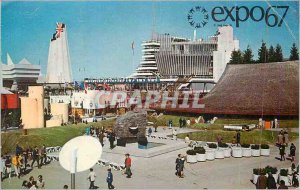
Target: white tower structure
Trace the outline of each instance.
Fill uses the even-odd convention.
[[[71,63],[68,45],[67,34],[67,29],[65,24],[63,23],[57,23],[56,26],[56,31],[53,35],[50,41],[49,52],[48,57],[47,76],[47,80],[46,78],[47,83],[67,83],[72,82],[72,76]]]

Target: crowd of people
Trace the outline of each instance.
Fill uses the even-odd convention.
[[[35,180],[33,176],[29,177],[29,178],[28,182],[27,180],[24,180],[22,184],[21,189],[29,189],[33,190],[38,189],[43,189],[47,188],[45,186],[45,180],[44,180],[42,175],[39,175],[37,180]]]
[[[125,170],[123,174],[126,175],[127,178],[131,178],[132,174],[131,168],[132,162],[131,157],[130,159],[130,154],[126,153],[128,154],[125,154],[125,160],[124,162],[125,166]],[[96,174],[93,168],[90,168],[90,171],[87,178],[89,181],[90,182],[89,189],[96,189],[99,187],[95,186]],[[114,185],[113,184],[113,174],[111,168],[108,168],[107,171],[107,175],[106,180],[108,188],[109,189],[115,189]]]
[[[17,143],[14,155],[3,155],[1,161],[2,161],[1,180],[2,181],[6,178],[10,178],[14,176],[18,177],[19,178],[29,173],[34,168],[34,164],[36,163],[36,167],[40,170],[42,166],[47,164],[47,154],[45,145],[44,145],[39,148],[36,146],[33,148],[29,147],[25,149],[20,146]]]
[[[88,127],[90,128],[86,128],[86,133],[85,131],[86,135],[87,135],[99,138],[100,144],[101,142],[102,147],[104,146],[104,142],[105,138],[107,138],[110,144],[110,149],[113,149],[115,147],[114,143],[116,139],[116,136],[114,132],[109,130],[105,130],[105,129],[103,126],[100,130],[100,128]]]
[[[256,187],[258,189],[288,189],[287,185],[284,180],[280,180],[279,182],[279,186],[277,188],[276,180],[278,179],[275,179],[271,172],[268,173],[268,177],[266,176],[264,172],[261,171],[260,175],[257,180]],[[288,168],[288,178],[289,184],[296,188],[299,187],[298,174],[299,176],[299,165],[296,169],[296,167],[294,163],[292,163],[291,167]]]

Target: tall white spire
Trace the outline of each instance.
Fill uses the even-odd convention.
[[[14,64],[9,54],[7,52],[7,65],[13,65]]]
[[[53,35],[50,41],[48,58],[47,77],[47,83],[61,83],[72,82],[71,60],[70,59],[68,43],[67,36],[67,32],[66,25],[63,23],[57,23],[56,26],[56,31]]]

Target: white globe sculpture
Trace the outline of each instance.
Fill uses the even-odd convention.
[[[59,161],[61,166],[65,169],[71,172],[71,173],[80,172],[87,170],[94,166],[101,157],[102,151],[102,147],[98,139],[88,136],[81,136],[74,138],[67,142],[62,148],[59,154]]]

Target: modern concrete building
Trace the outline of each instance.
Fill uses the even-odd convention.
[[[161,41],[165,38],[165,35],[161,35],[156,33],[153,33],[151,39],[146,41],[143,41],[141,45],[142,47],[142,54],[143,52],[142,58],[139,65],[136,70],[129,78],[134,78],[143,79],[147,78],[148,79],[156,79],[159,74],[155,57],[155,55],[159,50],[161,45]],[[188,40],[184,38],[175,37],[171,36],[173,37],[170,37],[173,41],[178,42]]]
[[[36,83],[41,72],[41,66],[32,64],[25,58],[22,59],[18,64],[14,64],[9,54],[7,52],[7,64],[2,64],[2,68],[1,73],[3,81],[3,86],[9,88],[14,88],[11,90],[17,90],[19,86],[20,87],[24,86],[26,87],[31,84],[36,84]]]
[[[179,89],[192,83],[196,83],[196,82],[205,84],[208,83],[214,84],[218,82],[224,71],[228,62],[230,61],[231,54],[233,50],[239,50],[239,41],[234,38],[232,26],[222,26],[224,27],[219,27],[217,33],[206,40],[200,39],[196,39],[196,34],[194,34],[194,40],[175,41],[168,34],[161,40],[161,46],[159,51],[155,55],[158,71],[163,78],[174,78],[178,77],[185,78],[187,83],[180,86]]]
[[[24,127],[24,129],[35,128],[43,128],[44,126],[44,90],[43,86],[29,86],[28,88],[28,92],[29,96],[27,97],[21,97],[21,115],[22,123]]]
[[[57,23],[56,26],[56,31],[53,35],[50,41],[48,60],[47,73],[46,82],[49,83],[67,83],[72,82],[72,76],[71,63],[68,44],[67,33],[67,29],[65,24],[63,23]]]
[[[231,56],[232,50],[239,50],[239,41],[234,38],[233,29],[231,26],[222,26],[224,27],[219,27],[215,35],[208,37],[206,40],[202,39],[197,39],[195,31],[193,40],[186,38],[172,36],[168,34],[153,34],[151,40],[142,42],[143,54],[140,64],[134,73],[128,78],[149,79],[156,78],[158,77],[162,83],[162,89],[167,89],[169,85],[174,89],[180,90],[188,87],[195,90],[200,90],[203,92],[209,92],[221,77]]]

